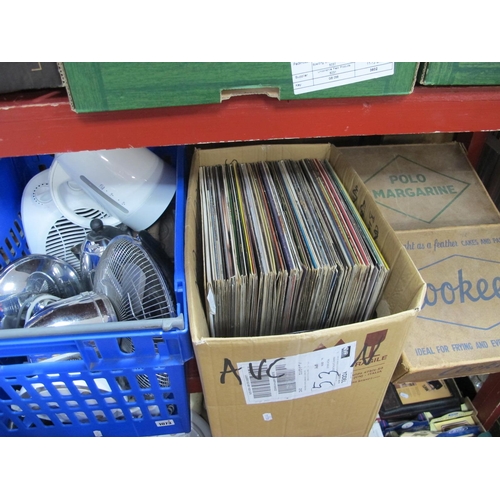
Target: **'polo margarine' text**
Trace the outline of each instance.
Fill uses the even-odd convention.
[[[424,186],[420,184],[427,183],[426,177],[422,174],[400,174],[398,175],[389,175],[389,180],[392,185],[397,184],[404,185],[406,187],[385,189],[373,190],[373,194],[375,199],[381,198],[384,199],[396,198],[444,195],[457,194],[456,188],[452,185]],[[421,186],[415,186],[415,184],[419,184]]]

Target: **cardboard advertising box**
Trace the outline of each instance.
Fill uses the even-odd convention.
[[[398,233],[427,284],[427,290],[425,302],[406,342],[400,364],[395,373],[395,380],[402,381],[430,380],[491,373],[500,371],[500,319],[498,314],[500,303],[500,224],[485,225],[402,232]]]
[[[251,146],[213,149],[196,149],[193,157],[188,192],[186,220],[186,270],[188,305],[191,333],[211,429],[214,436],[368,436],[399,358],[408,332],[420,308],[425,292],[425,285],[415,266],[358,176],[344,160],[338,149],[328,144],[315,145],[281,145]],[[244,162],[304,158],[329,159],[370,229],[391,269],[391,274],[379,305],[376,318],[364,322],[320,330],[289,334],[258,337],[222,338],[210,337],[205,309],[198,178],[199,167],[234,161]],[[247,402],[242,385],[267,378],[270,368],[284,358],[294,357],[299,371],[310,363],[319,365],[334,352],[352,356],[349,366],[350,383],[342,388],[305,396],[295,389],[285,399],[277,397],[265,403]]]
[[[282,100],[363,96],[399,95],[412,93],[417,75],[418,63],[412,62],[378,63],[301,63],[279,62],[163,62],[155,63],[68,62],[61,64],[65,75],[65,84],[74,110],[79,113],[118,110],[219,103],[234,96],[250,94],[263,94]]]
[[[457,143],[445,144],[340,148],[362,178],[413,260],[427,284],[427,291],[423,307],[409,333],[393,381],[412,382],[467,376],[500,371],[500,323],[495,305],[500,305],[500,215],[466,156],[463,147]]]
[[[467,86],[500,85],[500,62],[430,62],[423,63],[420,72],[419,82],[423,85],[448,86]]]

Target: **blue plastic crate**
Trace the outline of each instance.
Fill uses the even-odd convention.
[[[64,333],[58,328],[40,328],[0,330],[0,432],[0,436],[144,436],[183,433],[189,433],[191,429],[189,396],[186,381],[186,362],[194,356],[188,328],[184,265],[184,231],[187,171],[184,147],[154,148],[155,153],[176,165],[177,175],[174,263],[174,283],[177,305],[177,318],[110,323],[103,325],[70,326]],[[0,176],[0,184],[15,184],[16,195],[8,199],[10,213],[18,215],[23,185],[39,171],[39,158],[0,159],[0,165],[9,165]],[[18,217],[20,245],[8,257],[4,265],[29,252],[23,239],[22,224]],[[126,337],[134,346],[123,351],[119,341]],[[0,210],[4,208],[6,197],[0,197]],[[21,167],[25,169],[22,177],[15,172]],[[12,199],[18,200],[19,206],[14,208]]]
[[[0,224],[0,271],[19,258],[29,254],[29,252],[23,230],[20,213],[21,199],[24,187],[31,178],[42,170],[50,167],[52,160],[52,155],[43,155],[20,158],[6,158],[0,159],[0,207],[1,211]]]

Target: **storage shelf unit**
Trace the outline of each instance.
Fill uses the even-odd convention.
[[[369,97],[281,101],[260,95],[236,97],[219,104],[84,114],[72,112],[65,90],[23,93],[0,96],[0,157],[32,155],[84,150],[192,144],[206,144],[249,141],[405,134],[473,132],[472,140],[469,146],[469,159],[476,165],[487,131],[500,130],[500,87],[416,87],[412,94],[401,96]],[[191,392],[201,391],[195,364],[188,367],[188,382]],[[494,414],[494,409],[480,407],[479,412]],[[490,383],[498,383],[500,375],[495,375]]]
[[[311,138],[449,132],[482,132],[500,129],[500,87],[416,87],[412,94],[401,96],[369,97],[281,101],[261,95],[234,97],[219,104],[83,114],[78,114],[71,110],[68,98],[64,90],[0,96],[0,157],[29,155],[84,150],[173,145]]]

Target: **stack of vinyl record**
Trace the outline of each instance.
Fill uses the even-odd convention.
[[[319,329],[362,321],[371,318],[389,274],[388,266],[334,170],[327,160],[306,159],[299,161],[286,160],[250,163],[237,163],[201,167],[200,172],[200,193],[206,306],[211,336],[222,337],[262,336]]]

